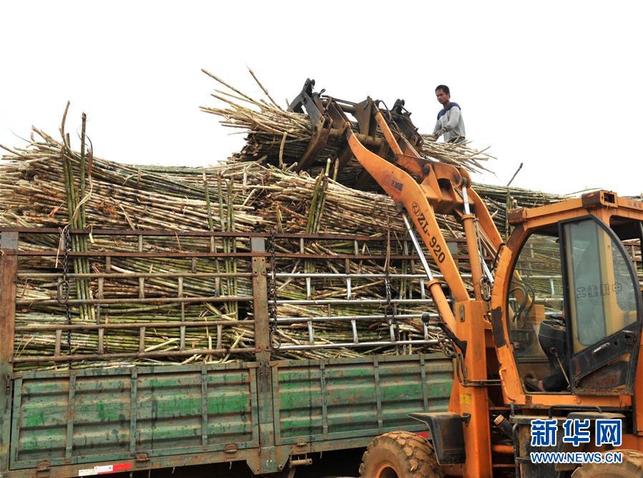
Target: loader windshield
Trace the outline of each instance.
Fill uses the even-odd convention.
[[[609,229],[595,218],[587,216],[581,219],[548,226],[531,234],[523,245],[517,258],[510,285],[508,301],[509,319],[508,323],[517,364],[526,389],[533,392],[567,392],[571,390],[598,391],[631,388],[633,368],[627,364],[635,362],[640,326],[640,289],[635,267],[636,255],[629,254],[623,244],[631,241],[631,237]],[[640,231],[640,227],[630,227],[622,221],[620,230]]]
[[[579,352],[592,345],[636,322],[637,303],[636,288],[632,286],[633,279],[628,266],[627,260],[618,244],[596,221],[586,220],[564,225],[568,278],[569,306],[572,325],[574,331],[573,344],[573,352]]]

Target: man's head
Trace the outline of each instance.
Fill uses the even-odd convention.
[[[449,103],[450,99],[450,91],[448,86],[444,85],[438,85],[435,89],[436,97],[439,103],[445,106]]]

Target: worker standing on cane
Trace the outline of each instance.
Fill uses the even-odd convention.
[[[465,129],[460,106],[456,103],[450,101],[450,91],[448,86],[444,85],[438,85],[435,90],[437,100],[444,107],[438,114],[436,123],[433,134],[434,139],[437,140],[440,136],[444,136],[444,142],[455,143],[460,143],[465,141]]]

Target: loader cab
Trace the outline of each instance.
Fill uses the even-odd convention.
[[[514,248],[513,263],[506,292],[506,324],[524,393],[552,393],[590,395],[615,395],[632,392],[640,341],[641,319],[641,273],[640,256],[643,227],[640,219],[619,216],[617,208],[603,214],[592,214],[584,207],[572,213],[545,215],[537,220],[526,220],[517,229],[508,246]]]

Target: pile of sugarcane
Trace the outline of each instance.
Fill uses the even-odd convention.
[[[285,138],[275,164],[246,151],[210,168],[130,166],[100,159],[88,148],[83,125],[80,148],[74,149],[62,124],[60,141],[35,128],[31,141],[24,147],[8,149],[0,167],[0,227],[57,228],[57,234],[22,234],[23,246],[32,251],[57,250],[60,256],[35,256],[21,259],[20,271],[62,273],[65,248],[75,252],[111,250],[136,251],[139,245],[126,236],[91,237],[94,229],[296,233],[340,233],[378,238],[366,252],[411,255],[406,231],[393,201],[380,194],[346,187],[329,162],[313,174],[292,172],[284,158],[293,151],[284,146],[296,137],[305,142],[306,120],[275,107],[270,126]],[[177,304],[153,305],[127,303],[141,293],[138,281],[125,278],[99,286],[95,278],[71,281],[66,292],[69,299],[94,299],[98,293],[123,300],[104,308],[95,305],[69,306],[60,301],[61,284],[50,278],[18,280],[17,326],[63,323],[99,323],[120,324],[167,321],[203,321],[203,327],[191,328],[183,339],[188,349],[211,349],[214,342],[229,350],[254,347],[254,328],[243,321],[252,319],[252,310],[233,301],[217,303],[194,303],[181,309]],[[427,311],[426,305],[384,306],[345,303],[331,307],[292,303],[298,299],[345,299],[345,289],[332,280],[317,280],[307,287],[303,281],[280,279],[274,283],[277,304],[271,314],[280,318],[296,317],[349,316],[383,313],[403,316]],[[187,261],[123,256],[112,258],[111,272],[160,274],[146,282],[145,296],[177,297],[177,282],[162,275],[190,270]],[[320,358],[371,353],[404,353],[411,349],[395,347],[285,351],[278,346],[306,344],[307,336],[305,324],[281,324],[273,329],[274,358]],[[306,242],[304,253],[328,255],[328,261],[280,260],[271,265],[279,272],[338,272],[333,256],[353,251],[352,241]],[[354,285],[353,298],[388,299],[416,299],[425,293],[416,279],[368,279]],[[180,286],[184,297],[251,295],[251,278],[247,276],[215,280],[196,277]],[[504,228],[508,193],[524,206],[550,201],[554,197],[523,190],[478,186],[500,228]],[[57,338],[52,334],[25,332],[16,334],[16,357],[51,354]],[[419,263],[366,260],[350,264],[348,272],[367,274],[401,274],[422,272]],[[179,327],[148,331],[144,350],[168,353],[179,349]],[[250,270],[250,259],[236,257],[199,261],[199,273],[233,273]],[[112,330],[102,345],[111,353],[135,352],[140,346],[136,330]],[[349,323],[328,321],[315,326],[315,338],[321,341],[349,341],[352,334]],[[65,340],[64,347],[71,354],[93,353],[99,344],[95,333],[76,331]],[[199,241],[168,235],[144,246],[144,250],[166,252],[201,247]],[[195,355],[184,357],[157,357],[143,362],[166,363],[254,358],[249,354]],[[357,324],[362,340],[375,341],[390,334],[389,322]],[[105,272],[105,262],[83,257],[69,260],[68,270],[75,273]],[[422,324],[417,318],[397,320],[396,331],[402,337],[422,337]],[[249,243],[232,239],[218,239],[213,249],[224,254],[249,251]],[[447,237],[463,237],[459,226],[449,217],[438,218]],[[266,113],[243,110],[236,114],[265,127]],[[299,249],[299,241],[283,239],[273,245],[276,253]],[[87,230],[90,234],[66,237],[66,228]],[[248,148],[254,148],[264,137],[251,132]],[[214,320],[230,321],[230,326],[219,328],[207,324]],[[473,167],[480,158],[467,163],[460,155],[459,163]],[[114,361],[111,365],[135,362]],[[273,140],[266,137],[266,149]],[[440,337],[433,329],[430,337]]]
[[[270,164],[284,166],[296,166],[306,150],[312,136],[312,130],[309,118],[305,114],[288,111],[277,104],[252,72],[250,73],[264,94],[265,99],[254,97],[238,89],[204,69],[204,73],[216,81],[222,89],[217,89],[212,95],[220,104],[216,106],[203,106],[200,110],[220,117],[222,124],[228,127],[244,130],[248,133],[242,156],[248,160],[263,160]],[[430,135],[423,135],[424,139],[420,153],[428,159],[461,166],[471,171],[487,170],[483,163],[493,158],[484,150],[473,149],[468,143],[458,144],[436,142]],[[324,169],[327,158],[337,157],[339,147],[345,141],[341,138],[330,138],[328,143],[317,155],[317,161],[306,167],[308,171],[315,175]],[[362,169],[357,161],[352,159],[342,166],[336,177],[342,184],[353,186]],[[370,186],[375,187],[371,181]]]

